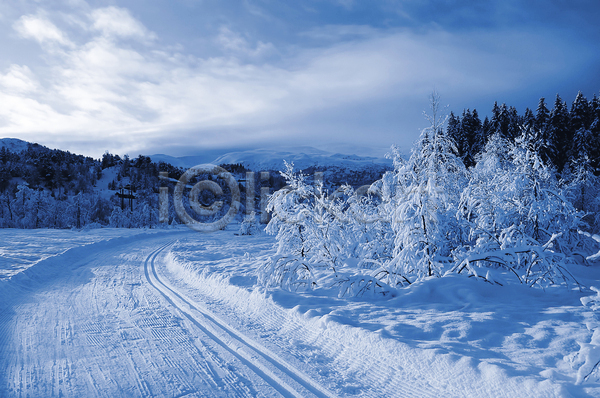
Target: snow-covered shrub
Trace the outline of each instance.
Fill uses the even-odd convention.
[[[272,213],[272,218],[266,228],[266,233],[275,234],[278,244],[277,256],[271,259],[264,269],[262,275],[263,281],[268,285],[276,285],[293,290],[315,287],[317,283],[316,269],[330,267],[335,271],[336,259],[334,254],[330,264],[322,260],[322,251],[328,252],[330,258],[339,245],[333,244],[327,232],[339,232],[339,226],[328,229],[322,227],[335,221],[335,217],[328,215],[322,201],[318,201],[318,189],[306,183],[306,176],[301,173],[297,174],[293,172],[293,165],[286,163],[286,170],[280,174],[286,179],[288,185],[271,196],[266,209]]]
[[[470,243],[454,250],[455,266],[452,270],[457,272],[468,271],[470,275],[483,277],[484,270],[476,271],[481,267],[500,267],[514,274],[520,282],[533,286],[575,281],[564,266],[570,252],[572,241],[580,225],[581,215],[565,197],[553,173],[541,160],[531,141],[531,137],[525,129],[521,136],[505,150],[507,143],[497,135],[493,135],[472,171],[469,183],[462,193],[458,216],[463,218],[468,226]]]
[[[394,208],[391,224],[395,235],[393,258],[387,266],[394,278],[389,282],[396,284],[431,276],[440,276],[451,260],[451,250],[463,240],[456,215],[459,194],[466,182],[467,173],[463,163],[456,155],[453,141],[447,136],[443,127],[445,119],[439,117],[438,98],[432,97],[432,114],[428,117],[431,124],[429,128],[424,129],[412,152],[411,157],[405,163],[396,158],[394,172],[396,187],[392,200]]]
[[[255,235],[260,233],[260,229],[257,224],[255,211],[254,211],[249,215],[247,215],[241,223],[238,233],[240,235]]]
[[[126,228],[131,226],[129,215],[130,211],[126,209],[127,210],[123,210],[118,206],[114,206],[111,214],[109,218],[109,226],[113,228]]]
[[[93,222],[92,223],[86,224],[83,228],[84,231],[95,229],[101,229],[102,227],[101,223]]]
[[[347,209],[346,213],[350,216],[345,219],[348,233],[354,238],[348,242],[354,245],[347,249],[350,257],[359,259],[358,268],[369,270],[371,275],[378,280],[390,283],[390,274],[386,266],[393,257],[394,234],[391,223],[393,211],[391,190],[392,186],[390,182],[393,178],[392,174],[387,174],[380,180],[370,186],[365,195],[359,195],[350,188],[346,186],[346,201]]]
[[[264,285],[277,286],[290,290],[295,290],[336,287],[341,295],[359,295],[369,291],[386,291],[390,288],[378,279],[377,275],[383,276],[377,262],[379,256],[386,250],[374,243],[382,229],[382,223],[368,197],[357,197],[351,187],[343,186],[334,195],[327,195],[323,188],[323,184],[309,185],[306,181],[306,176],[300,173],[294,173],[293,166],[286,163],[286,170],[281,173],[288,185],[271,196],[266,210],[273,214],[266,228],[266,233],[275,234],[278,244],[277,255],[272,258],[261,268],[259,278]],[[380,223],[374,228],[365,226]]]

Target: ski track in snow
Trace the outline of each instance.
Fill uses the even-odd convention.
[[[98,252],[87,245],[87,255],[84,250],[70,251],[51,260],[69,265],[49,273],[52,264],[40,263],[25,279],[21,291],[0,313],[0,396],[18,397],[83,396],[163,396],[167,397],[198,396],[279,396],[278,391],[248,369],[234,350],[227,350],[182,318],[180,310],[172,306],[145,278],[143,253],[163,245],[165,237],[106,246]]]
[[[319,397],[332,396],[329,392],[289,365],[270,352],[249,339],[217,318],[206,309],[202,309],[160,279],[155,268],[155,260],[159,253],[170,245],[165,245],[151,254],[145,262],[145,272],[148,282],[161,293],[170,304],[178,309],[196,326],[205,334],[229,352],[262,378],[283,396],[293,396],[300,397],[307,396],[307,392]],[[290,380],[302,388],[292,387]],[[277,375],[276,371],[284,376]],[[275,369],[270,369],[271,365]]]
[[[0,397],[202,397],[311,397],[353,396],[368,397],[458,397],[593,396],[595,385],[590,390],[563,382],[568,377],[557,374],[556,378],[539,377],[539,363],[545,361],[536,349],[520,352],[522,334],[506,335],[504,348],[533,373],[508,371],[492,361],[455,352],[427,349],[384,332],[345,322],[339,315],[319,315],[318,306],[327,306],[327,297],[312,297],[318,302],[311,307],[304,304],[309,296],[297,297],[298,305],[280,305],[295,296],[288,294],[278,298],[254,286],[250,265],[262,260],[272,245],[271,237],[234,237],[230,230],[204,235],[184,229],[118,236],[109,230],[110,239],[68,249],[52,257],[42,259],[9,279],[0,280]],[[570,319],[563,317],[562,322],[535,320],[530,333],[550,336],[543,327],[566,328]],[[359,305],[381,311],[385,308],[375,303]],[[403,322],[409,321],[411,308],[406,308]],[[439,281],[438,287],[450,281]],[[564,329],[568,334],[577,329]]]

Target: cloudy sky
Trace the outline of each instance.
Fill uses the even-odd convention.
[[[0,137],[18,138],[97,157],[106,151],[130,155],[162,153],[178,156],[203,152],[287,145],[303,145],[354,152],[383,152],[393,143],[408,149],[426,123],[421,113],[428,108],[428,95],[435,89],[449,112],[477,108],[481,115],[489,114],[495,100],[515,106],[520,112],[535,107],[543,95],[551,104],[558,92],[569,104],[580,90],[589,98],[600,92],[600,4],[599,0],[501,0],[479,1],[455,0],[317,0],[295,1],[255,0],[148,0],[144,1],[24,0],[0,2]]]

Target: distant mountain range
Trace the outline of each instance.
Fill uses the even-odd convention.
[[[239,151],[227,153],[207,162],[205,157],[201,156],[173,157],[166,155],[153,155],[149,157],[155,162],[161,161],[186,169],[204,163],[209,163],[218,165],[225,164],[240,164],[249,170],[256,172],[267,171],[276,172],[285,170],[284,162],[293,163],[294,171],[303,171],[308,176],[317,171],[323,172],[324,183],[327,189],[334,189],[346,183],[355,186],[369,185],[381,177],[385,171],[392,169],[392,160],[381,157],[361,156],[330,152],[312,147],[306,146],[298,147],[285,147]]]
[[[316,168],[320,169],[331,168],[340,168],[350,171],[359,171],[374,168],[391,168],[392,160],[381,157],[374,157],[353,155],[330,152],[307,146],[284,147],[269,149],[257,149],[227,153],[207,162],[206,156],[196,156],[174,157],[162,154],[150,155],[151,159],[156,162],[163,161],[182,168],[189,168],[199,164],[208,163],[217,164],[240,164],[249,170],[258,171],[278,171],[284,169],[284,160],[294,164],[294,169]]]

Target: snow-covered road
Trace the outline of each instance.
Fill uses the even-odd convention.
[[[301,294],[265,290],[256,285],[255,267],[273,253],[273,237],[263,235],[254,237],[235,236],[232,230],[203,235],[184,228],[139,232],[109,230],[96,232],[48,231],[37,233],[22,231],[1,231],[0,249],[12,256],[21,251],[29,256],[27,262],[18,262],[19,272],[0,280],[0,397],[111,397],[318,396],[418,397],[435,396],[511,397],[594,396],[599,383],[576,385],[577,370],[592,359],[597,346],[591,338],[596,313],[577,304],[581,293],[565,291],[544,292],[523,288],[490,288],[473,280],[441,278],[401,291],[397,298],[359,300],[340,298],[320,292]],[[43,245],[52,238],[52,254]]]
[[[157,258],[168,245],[164,243],[173,237],[161,235],[105,242],[70,250],[30,269],[28,275],[20,280],[0,316],[0,396],[166,396],[328,396],[328,392],[306,376],[271,353],[263,351],[238,332],[216,320],[162,281],[156,269]]]

